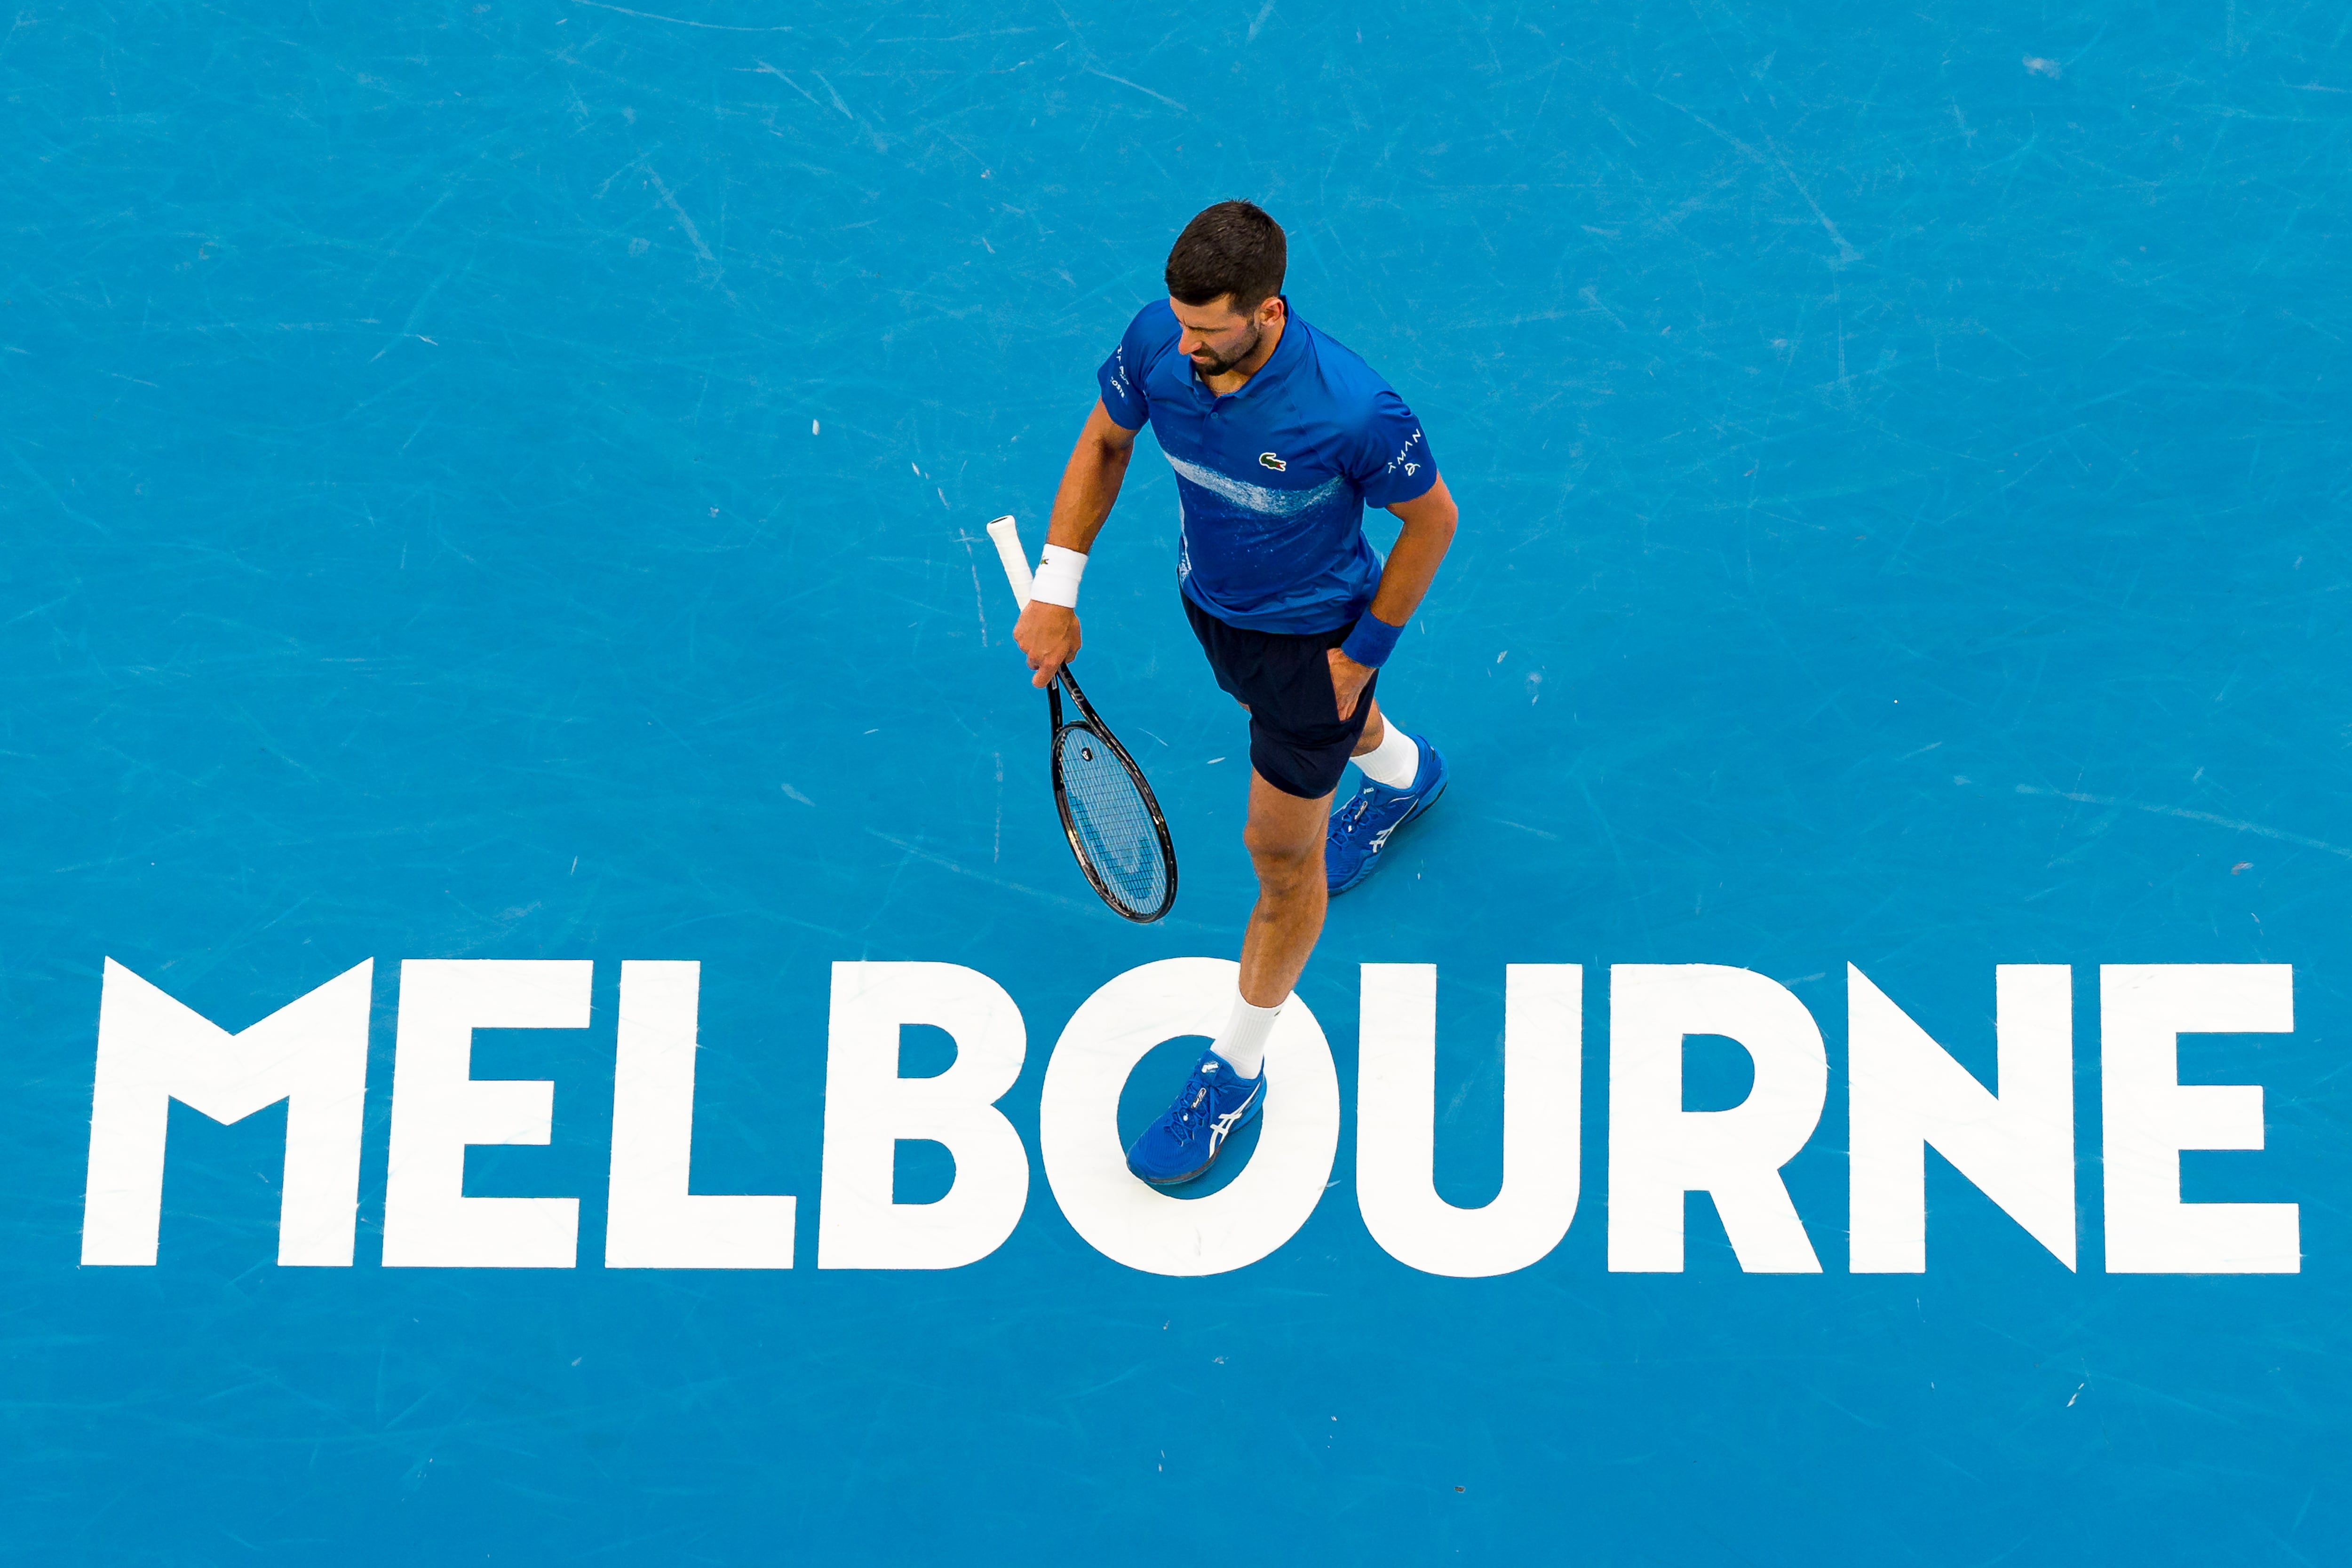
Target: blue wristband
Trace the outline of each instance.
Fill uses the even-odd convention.
[[[1367,611],[1358,620],[1340,647],[1340,653],[1357,664],[1371,668],[1379,668],[1391,653],[1403,628],[1388,623]]]

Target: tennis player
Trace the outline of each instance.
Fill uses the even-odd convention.
[[[1076,606],[1087,551],[1115,503],[1138,434],[1148,422],[1175,474],[1180,503],[1179,580],[1185,610],[1220,686],[1248,709],[1252,773],[1244,841],[1259,880],[1230,1018],[1171,1106],[1128,1151],[1129,1167],[1147,1182],[1171,1186],[1203,1176],[1230,1135],[1263,1107],[1266,1040],[1321,932],[1328,896],[1354,888],[1375,872],[1393,833],[1427,810],[1446,786],[1445,763],[1425,738],[1406,733],[1374,700],[1376,680],[1447,552],[1458,516],[1414,414],[1364,360],[1292,314],[1281,292],[1287,254],[1283,229],[1254,204],[1228,200],[1201,212],[1181,233],[1165,267],[1168,298],[1145,306],[1097,373],[1100,392],[1060,480],[1043,556],[1014,636],[1042,687],[1081,647]],[[1391,511],[1402,528],[1384,565],[1361,529],[1366,503]],[[1336,813],[1330,804],[1351,757],[1363,785]]]

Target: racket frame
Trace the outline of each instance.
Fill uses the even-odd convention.
[[[1178,865],[1168,824],[1144,772],[1089,703],[1066,662],[1048,686],[1050,731],[1049,750],[1052,792],[1074,858],[1091,886],[1112,912],[1137,925],[1158,923],[1172,907],[1178,892]],[[1164,893],[1156,908],[1141,913],[1131,911],[1114,892],[1082,845],[1065,784],[1062,762],[1062,742],[1066,731],[1081,729],[1111,750],[1139,791],[1156,836],[1165,871]],[[1078,717],[1066,723],[1059,693],[1066,686]]]

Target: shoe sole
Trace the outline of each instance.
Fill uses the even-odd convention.
[[[1390,831],[1389,841],[1392,842],[1396,835],[1423,814],[1442,798],[1450,781],[1450,778],[1442,780],[1429,795],[1415,804]],[[1386,847],[1385,842],[1381,851],[1367,857],[1355,876],[1338,887],[1327,889],[1327,897],[1337,896],[1361,885],[1376,870]]]

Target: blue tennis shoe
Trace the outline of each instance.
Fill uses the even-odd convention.
[[[1230,1135],[1258,1114],[1264,1101],[1265,1076],[1243,1080],[1224,1060],[1213,1051],[1203,1053],[1173,1104],[1139,1136],[1127,1153],[1128,1167],[1139,1177],[1156,1186],[1171,1186],[1203,1176]]]
[[[1334,895],[1350,890],[1370,877],[1378,866],[1381,852],[1394,833],[1426,811],[1444,790],[1449,778],[1443,758],[1424,737],[1414,736],[1421,763],[1410,787],[1397,789],[1364,778],[1360,791],[1332,814],[1328,826],[1326,861],[1328,892]]]

